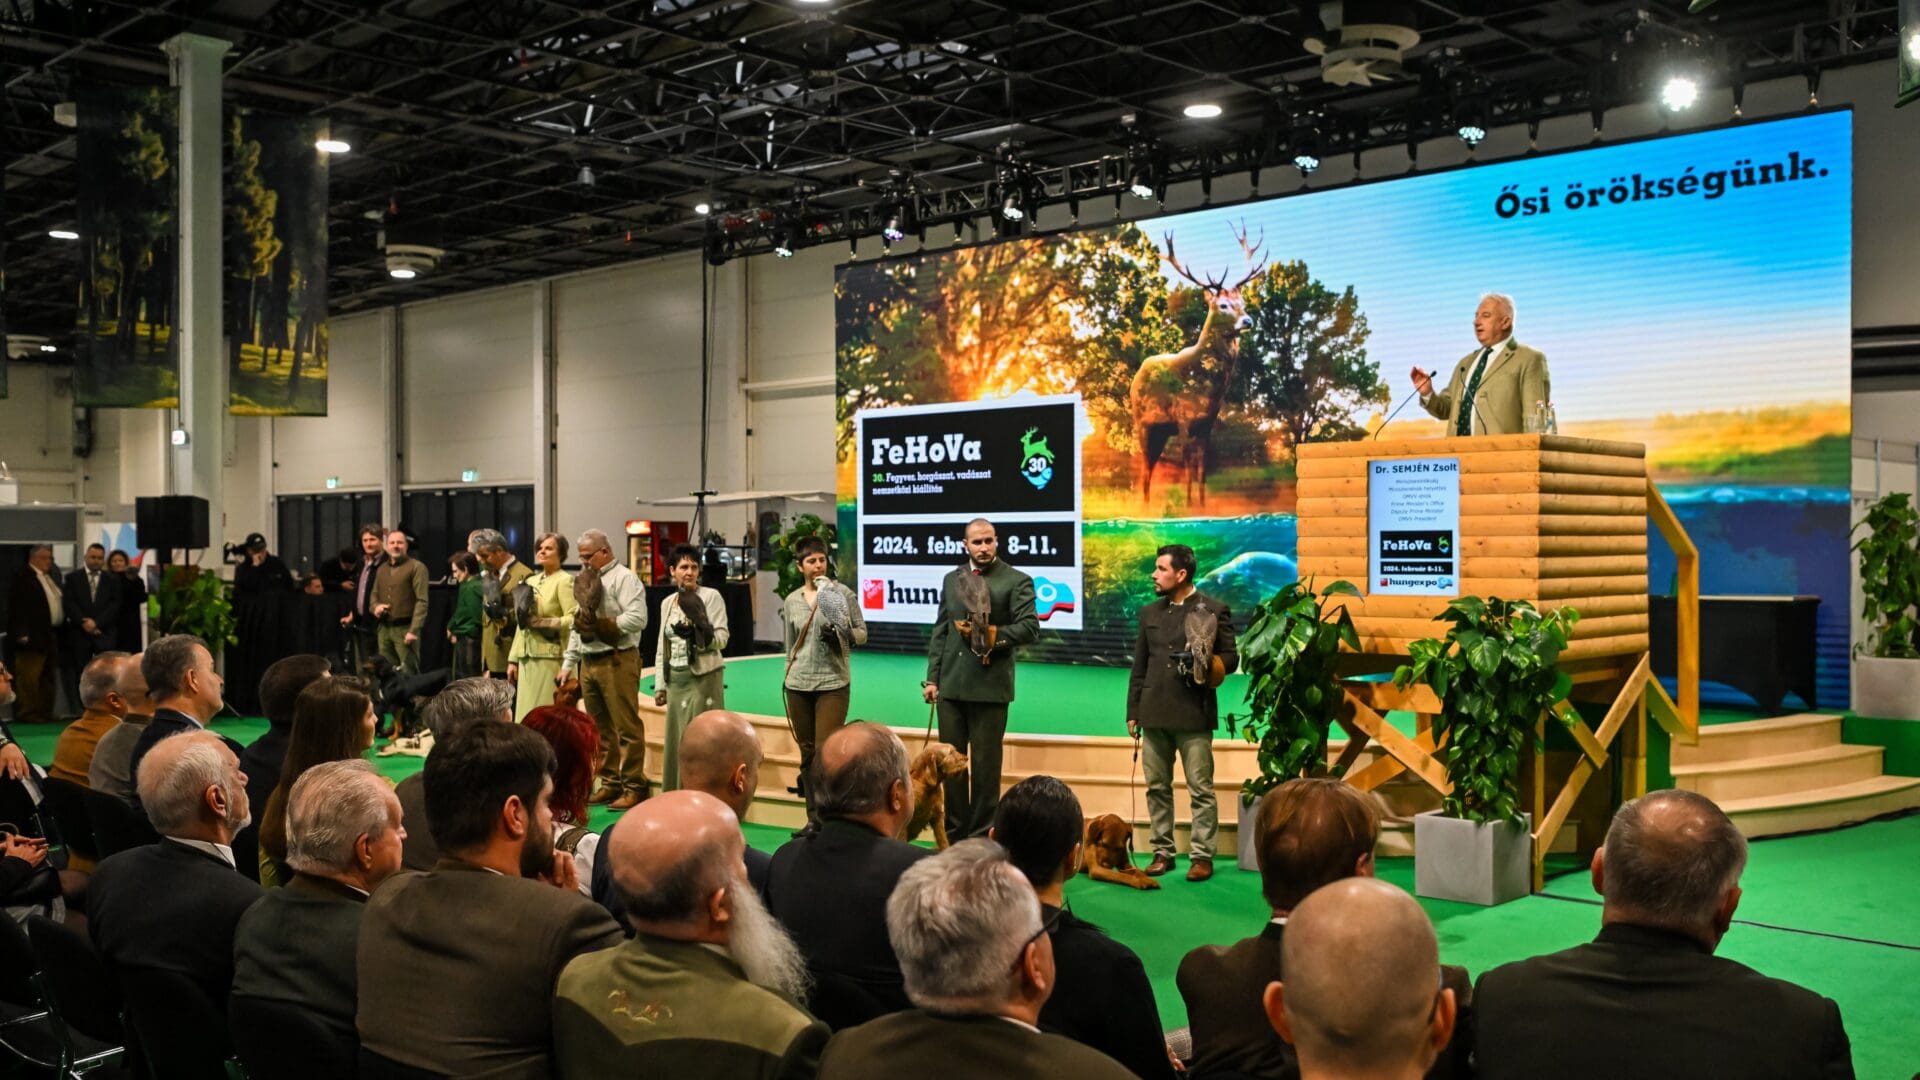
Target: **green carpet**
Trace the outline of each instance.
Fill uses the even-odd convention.
[[[1856,1070],[1862,1078],[1909,1077],[1920,1063],[1920,1026],[1913,1023],[1912,988],[1920,982],[1920,831],[1920,815],[1831,832],[1753,842],[1738,921],[1721,946],[1720,954],[1836,999],[1852,1041]],[[1103,927],[1139,954],[1151,978],[1162,1020],[1169,1028],[1186,1024],[1186,1011],[1174,983],[1180,957],[1201,944],[1226,944],[1258,932],[1267,917],[1256,874],[1239,872],[1231,859],[1222,859],[1212,882],[1192,886],[1177,873],[1162,879],[1162,890],[1143,893],[1078,877],[1067,889],[1075,913]],[[1420,901],[1435,925],[1444,959],[1479,975],[1495,965],[1589,941],[1599,926],[1599,908],[1585,873],[1568,873],[1550,881],[1544,893],[1491,909],[1440,901]],[[53,727],[20,728],[21,744],[35,761],[49,761],[57,733]],[[788,838],[789,830],[749,824],[744,829],[753,846],[772,851]],[[1380,859],[1379,876],[1411,891],[1413,860]],[[265,731],[264,720],[224,720],[212,726],[243,743]],[[419,770],[422,758],[376,758],[380,771],[396,780]],[[1123,693],[1125,673],[1071,668],[1069,672],[1111,678]],[[755,681],[730,679],[730,704],[762,712],[749,698],[733,698],[733,687]],[[1070,717],[1047,718],[1043,709],[1037,719],[1066,730]],[[602,828],[614,815],[596,807],[592,824]]]

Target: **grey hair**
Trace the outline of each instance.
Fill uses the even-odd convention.
[[[445,743],[460,731],[475,722],[498,721],[502,713],[512,711],[515,701],[515,688],[510,682],[485,676],[475,676],[451,682],[429,701],[423,709],[423,718],[437,745]]]
[[[1747,841],[1721,809],[1705,796],[1686,790],[1660,790],[1627,802],[1616,812],[1604,843],[1603,878],[1605,906],[1650,924],[1676,930],[1693,930],[1710,925],[1727,892],[1736,886],[1747,862]],[[1648,822],[1649,811],[1677,803],[1686,820]]]
[[[611,545],[607,535],[604,531],[596,528],[589,528],[581,532],[575,543],[576,552],[585,547],[592,546],[596,552],[603,547],[611,551]]]
[[[148,684],[150,696],[156,701],[163,701],[179,693],[183,686],[185,676],[193,669],[197,661],[195,647],[212,652],[200,637],[186,634],[174,634],[162,637],[150,643],[142,654],[141,664],[142,672]]]
[[[842,730],[855,730],[867,740],[861,751],[842,761],[837,769],[827,769],[825,754],[815,756],[813,781],[815,810],[822,819],[855,817],[886,810],[889,793],[894,782],[910,783],[910,761],[904,744],[889,727],[864,721],[846,724]]]
[[[226,791],[231,780],[231,766],[224,755],[222,743],[205,731],[197,729],[175,733],[160,741],[189,738],[192,745],[185,745],[169,770],[153,767],[151,753],[141,761],[145,767],[138,770],[137,787],[141,805],[154,829],[162,836],[175,835],[191,826],[200,813],[206,789],[217,786]]]
[[[932,1009],[988,1008],[1006,1002],[1019,978],[1014,968],[1023,949],[1042,929],[1042,916],[1037,894],[1000,845],[984,838],[964,841],[935,856],[918,861],[903,873],[886,906],[888,936],[898,957],[909,999],[917,1006]]]
[[[121,651],[108,651],[96,655],[83,670],[79,683],[80,702],[84,708],[93,708],[102,703],[108,694],[118,690],[121,671],[120,662],[129,658],[131,654]]]
[[[505,550],[507,546],[506,538],[499,530],[488,528],[474,530],[469,536],[469,551],[477,556],[490,550]]]
[[[1479,301],[1483,303],[1488,300],[1496,301],[1504,307],[1509,318],[1510,326],[1517,323],[1517,313],[1514,298],[1508,294],[1496,292],[1488,292],[1483,294]]]
[[[293,785],[286,805],[287,865],[296,871],[324,876],[347,872],[355,867],[355,842],[363,835],[374,841],[383,837],[391,826],[387,796],[392,790],[369,761],[357,758],[323,763],[307,769]]]

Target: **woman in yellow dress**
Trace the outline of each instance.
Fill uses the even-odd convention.
[[[525,582],[534,592],[533,615],[518,628],[508,654],[508,678],[517,684],[515,719],[520,721],[533,709],[554,703],[555,681],[576,608],[571,576],[560,568],[569,551],[567,540],[555,532],[542,534],[536,542],[535,561],[540,569]]]

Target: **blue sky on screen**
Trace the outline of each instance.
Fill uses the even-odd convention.
[[[1852,116],[1840,111],[1508,162],[1177,215],[1141,223],[1157,244],[1171,230],[1184,264],[1201,275],[1242,263],[1231,227],[1244,220],[1257,238],[1264,229],[1266,260],[1304,259],[1312,275],[1331,288],[1354,287],[1372,330],[1367,349],[1399,397],[1407,392],[1413,363],[1445,375],[1472,347],[1471,314],[1482,292],[1509,292],[1518,300],[1517,338],[1547,353],[1558,415],[1564,421],[1646,418],[1661,414],[1847,401],[1850,397]],[[1697,177],[1744,162],[1787,164],[1794,152],[1812,161],[1812,177],[1727,190],[1716,200],[1698,194],[1568,209],[1567,192],[1611,187],[1615,180]],[[1545,215],[1499,217],[1495,202],[1508,186],[1529,199],[1546,189],[1553,205]]]

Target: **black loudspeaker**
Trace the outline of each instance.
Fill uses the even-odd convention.
[[[206,549],[209,545],[209,505],[205,499],[193,496],[136,497],[136,542],[141,549]]]

